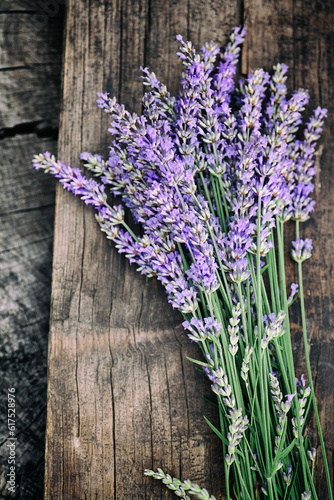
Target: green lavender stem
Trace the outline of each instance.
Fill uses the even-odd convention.
[[[311,395],[319,436],[322,452],[324,463],[326,478],[327,486],[330,500],[333,500],[333,496],[332,491],[329,470],[324,442],[317,407],[314,388],[312,378],[310,359],[308,349],[307,331],[306,324],[306,320],[304,298],[303,286],[302,263],[298,261],[298,273],[300,296],[300,305],[302,324],[303,334],[303,338],[307,371],[310,386],[311,390]],[[295,226],[298,227],[298,221]],[[296,230],[297,234],[300,231]]]
[[[290,375],[290,390],[297,393],[295,373],[292,350],[292,345],[291,340],[289,318],[286,289],[285,270],[284,247],[284,226],[277,216],[276,220],[278,240],[279,268],[280,279],[281,297],[283,308],[286,315],[286,319],[285,323],[287,332],[285,336],[286,346],[286,352]],[[298,429],[298,444],[305,487],[309,488],[309,483],[307,475],[308,464],[305,449],[303,445],[300,421],[300,417],[298,403],[294,404],[295,409]],[[310,486],[315,499],[318,498],[312,481]]]

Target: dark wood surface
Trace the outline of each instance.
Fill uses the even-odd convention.
[[[64,9],[60,9],[42,28],[34,22],[34,16],[42,10],[38,2],[1,1],[0,8],[0,139],[1,161],[0,217],[1,221],[0,286],[0,373],[1,387],[0,410],[0,498],[8,499],[41,500],[43,495],[46,406],[47,353],[51,283],[55,185],[54,179],[40,175],[31,168],[32,156],[42,150],[49,150],[56,153],[59,110],[63,19]],[[16,455],[16,490],[15,495],[8,491],[6,483],[8,470],[7,425],[7,390],[10,386],[15,388],[17,400],[16,431],[17,442]]]

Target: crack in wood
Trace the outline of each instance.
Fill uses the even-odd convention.
[[[18,135],[34,134],[38,137],[43,138],[50,138],[57,139],[58,135],[58,128],[51,125],[48,121],[42,120],[35,120],[37,121],[25,122],[16,125],[12,127],[4,127],[0,129],[0,140]]]

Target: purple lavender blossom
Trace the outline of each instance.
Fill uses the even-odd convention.
[[[305,389],[306,387],[307,378],[306,380],[304,374],[302,374],[300,380],[297,378],[296,377],[296,382],[297,388],[300,388]]]
[[[312,240],[307,238],[303,240],[304,239],[297,238],[296,240],[292,242],[292,247],[293,247],[291,251],[292,258],[297,262],[303,262],[311,257],[312,247]]]
[[[114,137],[107,161],[98,155],[83,152],[81,156],[87,168],[101,179],[101,183],[85,178],[80,171],[56,162],[47,153],[35,163],[36,169],[42,167],[59,178],[64,187],[81,196],[85,203],[94,205],[99,211],[97,218],[101,228],[123,254],[147,276],[156,276],[165,286],[170,302],[185,314],[192,314],[198,308],[197,293],[213,294],[219,289],[225,306],[231,311],[231,296],[235,302],[235,284],[250,280],[249,256],[258,253],[256,232],[258,203],[261,209],[259,244],[260,257],[264,257],[274,245],[270,236],[277,215],[287,218],[300,209],[304,215],[314,208],[310,199],[313,168],[310,162],[326,112],[319,107],[307,126],[304,142],[294,148],[295,158],[304,158],[293,167],[291,142],[301,120],[301,113],[308,101],[308,94],[300,89],[287,100],[285,83],[287,69],[286,65],[277,65],[272,78],[261,69],[252,72],[239,87],[239,106],[233,111],[230,105],[234,85],[233,76],[245,30],[235,27],[225,52],[221,56],[219,47],[212,42],[203,46],[200,53],[179,35],[180,48],[179,55],[186,68],[179,96],[171,97],[167,89],[148,68],[142,68],[144,84],[152,88],[143,98],[144,112],[142,116],[130,113],[107,93],[98,93],[98,104],[112,119],[110,130]],[[105,186],[121,197],[126,207],[130,208],[136,221],[142,225],[145,237],[135,237],[117,226],[124,224],[124,214],[121,207],[109,208]],[[272,91],[266,110],[261,108],[267,87]],[[275,319],[267,327],[270,338]],[[185,269],[180,252],[189,263]],[[303,257],[310,246],[305,243]],[[221,60],[216,70],[216,61],[220,56]]]
[[[315,147],[323,129],[324,121],[328,110],[318,107],[307,124],[304,133],[304,141],[296,141],[293,151],[294,162],[292,175],[289,182],[291,194],[293,210],[293,218],[303,222],[309,219],[311,213],[314,209],[315,202],[309,197],[313,190],[313,179],[315,175],[314,159]]]
[[[196,342],[201,342],[208,338],[212,340],[212,338],[217,338],[220,334],[222,326],[219,322],[211,317],[208,317],[203,320],[192,318],[190,322],[188,321],[183,322],[183,327],[191,332],[188,336],[189,339]]]
[[[122,206],[110,207],[107,201],[105,186],[85,177],[79,169],[70,167],[56,160],[47,152],[34,157],[34,165],[36,169],[43,169],[59,178],[64,188],[80,196],[85,203],[93,205],[98,211],[97,219],[103,232],[107,234],[108,238],[114,241],[120,253],[125,253],[129,260],[138,264],[142,273],[148,275],[156,275],[165,286],[168,294],[168,299],[172,306],[178,308],[185,314],[192,313],[197,307],[196,292],[183,277],[183,271],[181,261],[173,245],[165,246],[165,251],[160,247],[161,240],[156,240],[156,245],[152,240],[143,238],[136,238],[127,231],[120,230],[117,226],[122,225],[127,227],[124,221],[124,211]]]
[[[88,178],[77,168],[72,168],[58,161],[47,152],[34,158],[34,166],[57,177],[65,188],[95,208],[97,221],[102,231],[143,275],[157,278],[165,288],[169,303],[184,315],[183,326],[190,340],[199,344],[206,362],[199,362],[212,384],[212,389],[228,422],[225,426],[226,462],[232,469],[248,426],[248,416],[242,410],[251,390],[266,390],[272,401],[275,417],[273,454],[281,452],[288,411],[299,407],[301,427],[306,399],[310,393],[303,375],[296,383],[298,398],[284,392],[293,392],[293,384],[287,388],[279,369],[281,351],[286,333],[286,312],[280,311],[280,298],[266,296],[263,305],[257,297],[265,266],[275,254],[273,230],[289,219],[303,221],[308,219],[316,203],[312,201],[315,147],[322,131],[326,110],[318,107],[305,127],[303,139],[299,141],[302,113],[309,101],[308,91],[301,89],[288,96],[286,83],[288,66],[276,64],[273,76],[257,68],[235,87],[234,78],[245,30],[240,27],[234,29],[224,52],[213,42],[205,44],[198,53],[192,43],[177,35],[180,46],[178,54],[184,66],[180,92],[172,97],[167,88],[149,68],[141,68],[143,83],[148,89],[142,99],[143,115],[132,114],[107,93],[99,93],[97,103],[110,116],[112,140],[107,159],[84,151],[80,156],[86,167],[100,182]],[[292,244],[292,257],[299,263],[311,256],[312,240],[298,238]],[[138,235],[124,222],[124,207],[130,210],[134,220],[141,228]],[[261,447],[255,453],[253,470],[257,471],[266,460]],[[259,360],[266,364],[264,381],[254,383],[254,375],[260,371]],[[109,192],[122,198],[122,205],[110,206],[108,200]],[[289,486],[292,480],[292,464],[283,473],[283,480]],[[289,306],[298,292],[298,285],[292,283]],[[292,434],[298,439],[297,419],[292,417]],[[277,458],[271,476],[284,466]],[[261,356],[252,356],[257,348]]]
[[[294,300],[295,296],[298,294],[299,290],[299,285],[294,283],[292,283],[291,286],[291,293],[289,297],[288,298],[288,305],[291,305]]]
[[[290,405],[293,399],[296,395],[296,393],[292,393],[294,394],[289,394],[285,395],[286,399],[286,400]]]

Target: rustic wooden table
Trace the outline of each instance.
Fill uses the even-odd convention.
[[[195,480],[217,496],[223,489],[221,450],[218,442],[203,420],[203,413],[215,422],[215,412],[200,395],[210,395],[210,385],[185,358],[197,356],[196,346],[189,343],[182,330],[181,317],[167,305],[163,291],[156,281],[143,278],[120,256],[99,231],[92,210],[57,187],[50,336],[49,340],[45,499],[125,499],[172,498],[172,494],[158,483],[142,475],[143,469],[160,467],[176,476]],[[334,5],[332,1],[298,0],[195,0],[191,2],[150,0],[96,1],[70,0],[67,15],[63,72],[63,90],[58,155],[60,159],[77,166],[80,151],[108,152],[108,117],[95,106],[96,92],[107,90],[131,110],[138,112],[142,88],[139,65],[149,66],[172,92],[177,90],[182,66],[175,56],[177,46],[175,36],[178,32],[198,46],[213,39],[224,46],[233,26],[243,24],[248,32],[242,55],[241,73],[245,74],[260,65],[269,71],[276,62],[286,62],[290,67],[289,89],[304,87],[310,89],[311,105],[328,107],[329,115],[321,144],[315,195],[317,206],[312,220],[302,226],[303,235],[314,238],[314,257],[305,267],[305,285],[312,364],[321,420],[327,447],[331,472],[333,468],[334,407],[333,396],[334,341],[332,311],[334,288],[332,265],[334,250],[332,231],[334,216],[332,163],[334,150],[331,139],[333,125],[334,29]],[[295,357],[299,374],[305,372],[298,307],[293,312]],[[326,498],[323,467],[319,459],[316,481],[320,497]],[[308,432],[317,445],[317,440],[312,420]],[[287,267],[291,282],[296,280],[292,263]]]
[[[59,114],[63,23],[65,10],[61,5],[47,16],[38,0],[0,0],[0,139],[1,163],[0,216],[1,220],[0,257],[0,373],[1,387],[0,410],[0,498],[7,499],[41,500],[43,496],[44,459],[45,437],[47,354],[51,282],[55,181],[47,176],[41,176],[31,168],[31,157],[42,150],[57,151],[57,137]],[[17,437],[16,460],[16,490],[14,495],[8,491],[6,482],[8,473],[7,422],[7,390],[10,386],[15,388],[17,397],[16,417]]]

